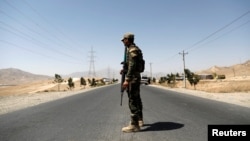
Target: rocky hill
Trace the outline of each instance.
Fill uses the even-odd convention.
[[[214,66],[206,70],[203,70],[195,73],[202,74],[212,74],[216,73],[218,75],[226,75],[226,78],[235,77],[245,77],[250,76],[250,60],[246,61],[245,63],[233,65],[232,66],[224,67]]]
[[[51,79],[51,77],[49,76],[42,75],[38,75],[23,71],[18,69],[12,68],[9,68],[5,69],[0,69],[0,85],[16,85],[26,83],[32,82],[40,80],[44,80]]]

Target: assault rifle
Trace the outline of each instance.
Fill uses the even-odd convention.
[[[122,103],[123,95],[125,89],[123,88],[123,84],[125,80],[125,76],[127,72],[128,67],[126,63],[127,55],[127,48],[125,45],[124,58],[123,62],[120,63],[123,65],[123,69],[121,73],[122,73],[121,76],[122,74],[121,79],[121,99],[120,104],[122,107]]]

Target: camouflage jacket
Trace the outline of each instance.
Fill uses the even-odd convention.
[[[128,47],[127,48],[127,55],[126,59],[127,57],[126,63],[128,67],[127,73],[126,76],[126,81],[133,82],[140,82],[140,77],[141,79],[140,72],[137,71],[136,68],[137,59],[135,58],[138,56],[138,52],[139,48],[134,44],[133,44]]]

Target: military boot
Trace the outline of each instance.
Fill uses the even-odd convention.
[[[138,123],[140,127],[144,126],[144,124],[143,120],[139,120]]]
[[[125,127],[122,128],[122,131],[126,133],[136,132],[140,131],[140,127],[138,122],[138,118],[135,116],[131,116],[131,121],[129,125]]]
[[[140,120],[138,121],[139,127],[143,127],[144,125],[144,121],[142,120]],[[131,121],[130,120],[129,125],[131,125]]]
[[[126,133],[136,132],[140,131],[140,129],[139,125],[134,125],[130,124],[127,126],[122,128],[122,131]]]
[[[140,127],[144,126],[143,115],[141,111],[139,114],[139,121],[138,119],[139,125]]]

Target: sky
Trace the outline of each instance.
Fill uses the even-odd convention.
[[[128,32],[134,33],[136,45],[140,47],[143,52],[144,58],[146,62],[146,72],[152,71],[153,74],[158,74],[181,73],[184,67],[183,62],[183,52],[185,55],[185,67],[193,72],[207,69],[215,65],[222,67],[242,63],[250,59],[250,0],[128,0],[124,1],[118,0],[0,0],[0,69],[11,68],[17,68],[32,73],[53,76],[55,73],[64,75],[76,72],[84,72],[106,70],[108,74],[96,74],[99,75],[105,75],[112,73],[118,76],[119,72],[122,67],[120,64],[123,59],[124,46],[121,40],[124,34]]]

